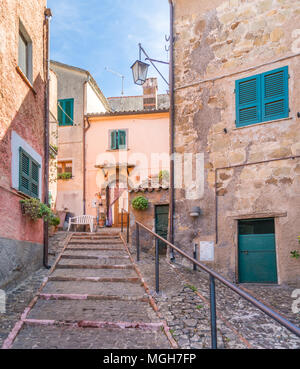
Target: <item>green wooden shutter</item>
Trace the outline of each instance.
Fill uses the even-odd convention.
[[[239,127],[257,123],[261,121],[261,100],[260,75],[257,75],[243,79],[241,79],[236,81],[236,126]]]
[[[65,100],[65,109],[64,109],[66,114],[65,115],[65,125],[73,125],[73,99],[67,99],[69,100]]]
[[[38,198],[39,196],[39,164],[37,163],[32,159],[31,162],[31,195],[34,197]]]
[[[24,193],[30,196],[37,198],[39,197],[39,171],[40,165],[28,154],[21,148],[19,150],[20,155],[19,156],[19,190]]]
[[[61,106],[59,107],[58,105],[58,121],[60,126],[69,125],[73,125],[74,115],[74,99],[62,99],[64,100],[59,100],[58,103]]]
[[[30,156],[27,154],[25,152],[21,147],[19,150],[19,190],[29,195],[31,191],[30,186]]]
[[[118,131],[114,130],[112,131],[111,132],[111,149],[113,150],[117,149],[117,132]]]
[[[125,149],[127,148],[126,137],[126,131],[124,130],[119,130],[118,133],[118,148],[121,149]]]
[[[61,110],[64,110],[64,102],[61,100],[59,100],[58,103],[58,113],[57,111],[58,121],[59,125],[63,125],[64,123],[63,119],[64,117],[63,111]]]
[[[279,119],[284,118],[289,116],[289,112],[288,79],[288,67],[284,67],[268,72],[262,74],[262,121],[266,121]]]

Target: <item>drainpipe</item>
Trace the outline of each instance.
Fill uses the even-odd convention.
[[[175,211],[174,190],[174,134],[174,118],[175,114],[174,107],[174,35],[173,31],[174,25],[174,5],[172,0],[169,0],[170,10],[170,49],[169,72],[169,77],[170,111],[169,138],[170,144],[170,155],[171,159],[170,164],[170,185],[169,204],[170,202],[169,216],[170,220],[169,225],[169,241],[174,245],[174,215]],[[174,251],[175,250],[171,249],[170,254],[171,261],[175,261]]]
[[[44,203],[48,205],[49,199],[49,94],[50,74],[49,70],[50,66],[50,22],[52,15],[51,11],[48,7],[45,11],[46,31],[46,43],[47,47],[46,56],[46,74],[45,97],[45,111],[44,134],[44,184],[43,188],[44,192]],[[43,266],[48,269],[51,267],[48,265],[48,221],[45,221],[44,224],[43,261]]]
[[[90,124],[87,117],[86,119],[86,114],[87,96],[87,85],[90,79],[90,75],[88,75],[88,79],[84,82],[83,87],[83,118],[84,116],[83,125],[83,213],[85,216],[86,212],[86,131],[90,128]],[[88,126],[86,129],[85,124],[86,120],[87,120],[88,124]]]

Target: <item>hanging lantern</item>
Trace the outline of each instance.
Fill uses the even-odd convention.
[[[133,75],[134,83],[138,85],[142,85],[145,83],[147,76],[148,69],[150,65],[139,60],[136,60],[136,61],[131,67]]]

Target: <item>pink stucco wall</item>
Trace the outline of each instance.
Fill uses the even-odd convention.
[[[92,207],[92,200],[95,199],[95,194],[99,191],[101,184],[105,181],[102,169],[95,168],[95,164],[100,164],[103,159],[103,155],[110,155],[114,158],[116,162],[124,162],[127,154],[127,162],[137,164],[137,158],[136,154],[141,154],[148,162],[146,168],[141,159],[140,164],[143,171],[153,175],[158,174],[160,169],[168,169],[168,164],[163,165],[159,168],[154,168],[151,164],[151,154],[155,153],[169,155],[169,112],[163,113],[152,113],[136,115],[107,117],[90,117],[89,120],[91,125],[86,134],[86,204],[87,214],[96,215],[96,209]],[[115,129],[123,129],[128,130],[128,149],[124,151],[110,150],[109,143],[109,131]],[[139,173],[132,176],[134,182]],[[126,171],[124,170],[120,173],[126,175]]]

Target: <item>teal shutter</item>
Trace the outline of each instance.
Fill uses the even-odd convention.
[[[117,131],[115,130],[113,131],[111,131],[111,149],[113,150],[117,149]]]
[[[126,131],[124,130],[119,130],[118,133],[118,148],[121,149],[125,149],[127,148],[126,137]]]
[[[39,196],[39,166],[35,161],[31,160],[31,195],[34,197],[38,198]]]
[[[57,111],[58,121],[59,125],[63,125],[63,111],[61,110],[64,110],[64,105],[62,100],[59,100],[58,103],[58,113]]]
[[[39,197],[39,171],[40,165],[28,154],[21,148],[19,150],[20,153],[19,158],[19,190],[24,193],[30,196],[37,198]]]
[[[236,81],[236,126],[239,127],[257,123],[261,121],[261,100],[260,75],[256,75],[251,77],[250,77]]]
[[[284,67],[268,72],[262,74],[262,121],[266,121],[279,119],[284,118],[289,116],[289,111],[288,78],[288,67]]]
[[[59,100],[58,103],[61,106],[59,107],[58,105],[58,119],[59,125],[73,125],[74,115],[74,99],[62,99],[64,100]]]
[[[30,156],[26,154],[22,148],[20,148],[19,151],[19,190],[24,193],[30,195]]]

